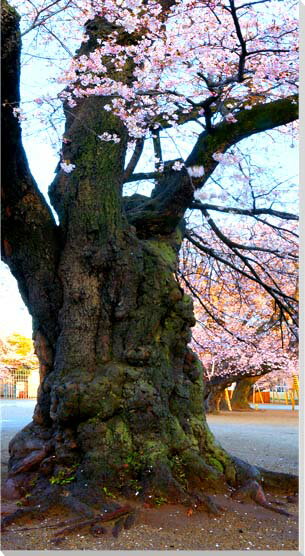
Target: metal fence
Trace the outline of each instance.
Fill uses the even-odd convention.
[[[13,372],[4,377],[0,378],[0,398],[21,399],[33,399],[37,398],[37,391],[39,384],[39,370],[33,370],[29,373],[28,371],[24,370],[17,370]]]

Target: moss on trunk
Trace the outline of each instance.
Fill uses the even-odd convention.
[[[69,286],[60,316],[61,330],[57,344],[54,368],[43,378],[33,422],[10,442],[9,477],[17,484],[22,473],[52,482],[70,477],[69,470],[73,469],[71,486],[90,484],[100,491],[116,490],[130,496],[138,492],[146,496],[163,496],[169,499],[184,499],[194,488],[200,491],[226,489],[226,478],[234,482],[234,470],[229,457],[214,440],[204,418],[202,368],[200,362],[187,346],[190,339],[190,328],[195,322],[191,300],[183,291],[174,278],[177,254],[177,236],[139,241],[132,230],[126,228],[101,265],[96,265],[94,257],[80,261],[80,253],[74,253],[75,265],[70,251],[66,250],[69,268],[62,262],[68,277]]]

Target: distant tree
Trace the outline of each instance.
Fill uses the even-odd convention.
[[[237,381],[234,389],[231,401],[231,406],[233,410],[250,410],[251,408],[249,401],[249,396],[253,388],[255,383],[262,377],[260,376],[256,376],[254,377],[245,377]]]
[[[24,336],[18,333],[13,333],[6,338],[6,343],[10,348],[13,351],[17,354],[26,356],[34,353],[34,348],[32,339]]]
[[[9,336],[1,340],[0,347],[0,365],[1,373],[3,373],[3,378],[13,377],[17,374],[22,372],[26,375],[31,373],[32,370],[38,370],[38,360],[34,352],[33,340],[18,333],[14,333]]]
[[[298,363],[297,340],[295,328],[296,308],[298,297],[297,244],[291,235],[296,232],[295,226],[285,227],[281,234],[271,229],[267,237],[260,223],[248,229],[241,222],[238,230],[230,233],[230,242],[240,247],[246,257],[251,257],[251,263],[260,268],[261,274],[267,276],[271,282],[275,283],[285,298],[290,298],[292,311],[285,315],[269,294],[265,284],[247,273],[238,271],[237,263],[238,253],[231,253],[227,242],[223,248],[216,236],[209,238],[208,249],[218,255],[203,258],[201,249],[189,241],[185,244],[180,266],[180,279],[194,298],[194,306],[197,323],[193,330],[192,346],[198,354],[204,366],[205,396],[206,411],[217,411],[225,388],[236,382],[240,384],[233,398],[233,407],[243,409],[250,408],[246,398],[253,383],[270,373],[276,373],[287,378],[298,372]],[[190,238],[207,236],[201,228],[190,231]],[[256,239],[256,245],[246,245],[246,237],[252,234]]]

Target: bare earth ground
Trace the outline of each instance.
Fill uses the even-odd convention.
[[[210,517],[204,512],[195,511],[189,516],[185,506],[163,504],[159,507],[149,507],[136,500],[133,505],[139,509],[136,524],[132,529],[122,532],[116,540],[111,534],[111,526],[106,534],[96,537],[86,528],[66,535],[65,540],[58,545],[51,541],[55,531],[50,525],[73,518],[72,513],[59,509],[48,513],[32,520],[24,518],[15,525],[11,525],[2,535],[2,550],[168,550],[298,550],[298,508],[296,504],[285,504],[284,508],[294,516],[287,517],[250,503],[243,503],[224,497],[218,496],[214,498],[227,508],[219,517]],[[298,411],[274,410],[246,413],[235,412],[209,416],[209,424],[216,437],[229,452],[250,462],[275,470],[297,473]],[[17,505],[14,503],[3,500],[2,511],[4,515]],[[277,500],[286,502],[286,496],[276,496]],[[2,462],[6,455],[4,450],[2,456]]]

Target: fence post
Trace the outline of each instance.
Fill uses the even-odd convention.
[[[232,410],[229,394],[227,387],[225,390],[225,400],[227,404],[229,411],[233,411]]]
[[[261,393],[259,386],[257,384],[257,387],[261,403],[264,404],[264,400],[262,395],[262,391]]]

